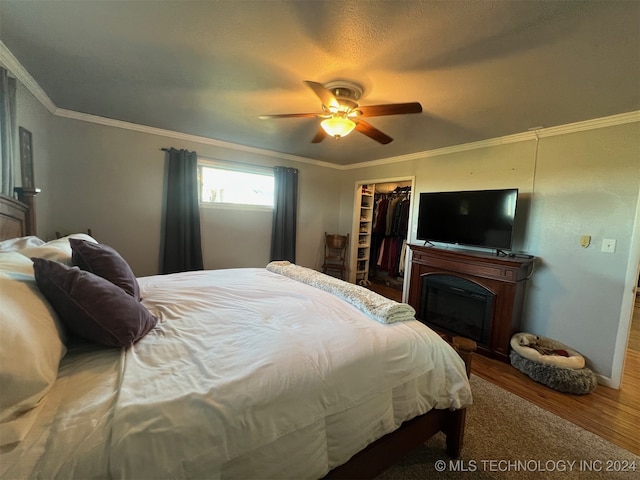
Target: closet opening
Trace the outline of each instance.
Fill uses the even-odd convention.
[[[352,261],[351,281],[371,289],[384,296],[397,301],[404,301],[405,297],[404,287],[408,274],[408,257],[410,253],[407,245],[411,228],[411,201],[414,178],[402,178],[400,179],[389,179],[367,182],[357,182],[356,187],[356,205],[354,211]]]

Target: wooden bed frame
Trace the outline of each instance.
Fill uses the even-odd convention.
[[[0,197],[0,240],[23,236],[26,231],[26,226],[25,224],[28,207],[20,202],[4,195]]]
[[[358,479],[373,478],[400,460],[411,451],[417,448],[438,432],[442,432],[446,435],[447,453],[454,458],[458,457],[462,449],[466,410],[441,410],[435,409],[402,424],[399,429],[384,436],[371,444],[351,458],[348,462],[330,471],[324,479]],[[35,196],[39,190],[17,192],[21,201],[0,194],[0,240],[28,235],[36,235],[35,220]],[[469,376],[472,356],[475,347],[475,342],[457,336],[453,341],[453,346],[464,359]]]

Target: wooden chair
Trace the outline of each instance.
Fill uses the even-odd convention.
[[[327,234],[325,231],[324,256],[324,262],[322,266],[322,272],[326,274],[329,271],[338,271],[341,279],[345,280],[346,266],[346,254],[349,241],[349,235]]]

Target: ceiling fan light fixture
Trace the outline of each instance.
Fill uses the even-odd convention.
[[[311,142],[315,144],[322,142],[327,136],[341,138],[351,133],[354,129],[358,132],[381,144],[386,145],[394,140],[364,120],[355,117],[371,117],[418,113],[422,113],[422,105],[418,102],[360,106],[357,102],[363,92],[362,86],[346,80],[339,80],[323,84],[312,81],[304,82],[316,95],[321,101],[322,113],[296,113],[259,116],[263,118],[322,118],[321,124]]]
[[[349,134],[354,129],[356,125],[353,121],[348,118],[340,117],[332,117],[322,121],[321,125],[327,134],[336,138],[340,138],[345,136]]]

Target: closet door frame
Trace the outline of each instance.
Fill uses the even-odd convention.
[[[413,218],[414,220],[414,209],[419,204],[415,202],[416,195],[415,188],[415,176],[400,176],[398,177],[385,177],[381,178],[355,181],[354,191],[352,229],[349,262],[349,273],[348,278],[351,283],[356,283],[357,256],[358,252],[358,237],[360,221],[361,191],[363,185],[409,182],[411,183],[410,208],[407,237],[407,244],[414,238]],[[411,262],[410,248],[406,253],[403,280],[402,302],[406,302],[408,297],[408,285],[410,276]]]

